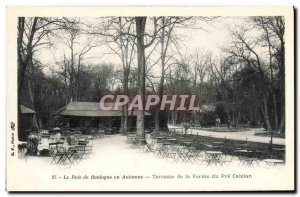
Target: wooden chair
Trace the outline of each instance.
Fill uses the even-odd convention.
[[[234,156],[232,155],[224,155],[219,159],[219,163],[223,166],[227,166],[228,167],[231,163],[233,160]]]
[[[57,143],[49,143],[49,153],[52,158],[52,160],[50,164],[54,163],[57,164],[61,162],[64,162],[65,151],[64,150],[62,147],[63,143],[59,142],[55,142]]]
[[[88,156],[88,153],[86,151],[86,145],[89,143],[86,141],[78,141],[78,154],[80,157],[80,159],[83,159],[84,156]]]

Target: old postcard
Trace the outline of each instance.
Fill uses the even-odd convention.
[[[133,192],[150,191],[293,191],[295,178],[294,97],[294,7],[127,7],[7,7],[6,50],[7,57],[6,116],[6,153],[7,191],[129,191]]]

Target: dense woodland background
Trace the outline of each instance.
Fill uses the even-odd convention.
[[[18,22],[18,33],[17,37],[18,49],[18,99],[19,103],[37,111],[38,124],[41,129],[48,124],[52,113],[72,101],[88,101],[99,102],[102,96],[109,93],[133,96],[137,94],[177,95],[181,94],[196,95],[200,105],[216,105],[216,112],[178,112],[174,111],[166,113],[154,112],[155,126],[159,131],[159,116],[166,116],[173,123],[191,122],[205,126],[213,125],[216,117],[220,117],[222,123],[226,123],[229,118],[233,125],[248,124],[254,127],[263,126],[269,131],[273,130],[279,133],[284,133],[285,113],[285,46],[284,38],[285,28],[284,18],[277,15],[269,17],[249,17],[244,19],[247,26],[234,26],[227,29],[230,33],[227,44],[222,48],[221,53],[217,55],[210,51],[200,50],[190,51],[189,55],[182,54],[182,49],[185,45],[183,37],[189,35],[189,29],[204,31],[206,26],[212,24],[216,25],[222,22],[222,17],[108,17],[89,20],[78,18],[61,18],[19,17]],[[59,59],[55,60],[55,65],[47,64],[45,57],[41,56],[42,51],[56,51],[58,46],[64,46]],[[144,136],[144,115],[142,111],[137,118],[137,128],[139,135]],[[128,112],[125,106],[122,121],[122,128],[125,133],[128,128]],[[116,63],[106,63],[96,59],[103,56],[114,58]],[[106,50],[98,50],[105,45]],[[93,58],[97,60],[90,61]]]

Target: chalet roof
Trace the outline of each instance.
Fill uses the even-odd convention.
[[[25,106],[21,105],[20,106],[22,115],[23,114],[34,114],[37,113],[33,110]]]
[[[216,106],[212,104],[208,105],[204,105],[200,106],[200,112],[214,112],[216,108]]]
[[[58,113],[64,116],[70,116],[89,117],[117,117],[122,116],[122,112],[119,108],[119,110],[101,110],[100,107],[99,102],[71,102],[71,103],[64,107],[57,110]],[[106,108],[107,107],[113,105],[113,103],[105,103]],[[138,112],[134,111],[132,116],[136,116]],[[150,113],[146,112],[145,113],[146,116],[152,115]]]

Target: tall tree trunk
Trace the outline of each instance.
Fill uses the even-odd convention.
[[[146,17],[137,17],[135,18],[136,24],[137,46],[138,66],[138,94],[141,95],[142,99],[143,106],[144,108],[145,92],[145,53],[144,38],[146,21]],[[144,110],[138,110],[137,113],[137,118],[136,122],[137,132],[138,137],[145,139],[145,135]]]
[[[283,111],[281,117],[280,123],[278,131],[279,134],[283,133],[285,129],[285,111]]]
[[[274,90],[273,88],[272,95],[274,110],[274,130],[277,131],[278,131],[278,116],[277,105],[277,101],[276,96]]]
[[[173,126],[174,125],[175,125],[174,111],[172,111],[171,118]]]
[[[239,104],[238,115],[237,113],[236,124],[235,122],[236,126],[238,126],[240,119],[241,111],[241,107]]]
[[[267,128],[267,130],[271,132],[272,130],[271,126],[268,112],[267,97],[265,94],[263,97],[263,113],[265,121]]]
[[[71,47],[70,45],[71,53],[71,63],[70,67],[71,65],[70,78],[70,85],[69,83],[70,88],[70,92],[69,94],[72,100],[75,98],[73,98],[74,96],[74,76],[75,78],[74,74],[75,76],[74,61],[74,54],[73,45],[74,41],[75,40],[71,39]]]
[[[159,119],[160,113],[160,109],[158,105],[155,109],[154,121],[155,125],[155,132],[159,132],[160,130],[160,126],[159,121],[160,117]]]
[[[127,104],[121,109],[123,110],[122,114],[123,120],[122,118],[123,124],[122,132],[126,134],[127,134],[129,128],[128,127],[128,106]],[[124,72],[124,81],[123,79],[124,91],[125,95],[129,96],[128,95],[128,83],[129,71],[130,71],[128,66],[126,66]]]
[[[65,92],[65,99],[66,105],[68,104],[69,94],[67,80],[67,64],[65,54],[64,55],[64,61],[63,59],[64,63],[64,78]]]
[[[23,50],[23,46],[22,48],[24,38],[25,30],[25,18],[23,17],[19,17],[18,20],[18,26],[17,47],[17,52],[18,60],[17,58],[18,74],[18,90],[17,94],[18,100],[18,139],[21,140],[26,140],[26,134],[23,130],[21,118],[22,118],[20,104],[21,106],[21,93],[23,88],[25,77],[26,70],[30,60],[32,58],[33,52],[32,44],[36,30],[38,19],[38,17],[34,17],[30,32],[28,32],[28,36],[29,36],[27,43],[25,53]]]
[[[124,105],[122,108],[121,124],[120,126],[121,132],[123,135],[124,133],[124,117],[125,119],[124,114]]]
[[[79,99],[80,92],[79,94],[80,88],[80,80],[81,64],[81,56],[79,56],[78,59],[77,71],[76,80],[76,100],[77,102],[80,98]]]
[[[124,116],[124,133],[126,133],[127,134],[129,129],[128,122],[128,108],[126,104],[125,106],[124,109],[125,107]]]
[[[281,133],[283,133],[285,130],[285,50],[283,38],[281,40],[281,46],[280,63],[279,71],[281,86],[280,90],[281,96],[281,118],[278,132]]]
[[[160,44],[161,42],[161,55],[160,53],[161,59],[161,75],[158,92],[158,95],[161,99],[163,94],[164,89],[163,88],[164,84],[165,68],[165,41],[164,43],[165,37],[165,28],[162,28],[161,35]],[[156,106],[155,115],[155,128],[156,132],[159,132],[160,128],[160,123],[159,119],[160,113],[160,106],[158,105]],[[164,26],[165,19],[163,17],[162,22],[162,26]]]
[[[35,105],[35,98],[34,91],[32,89],[32,83],[30,82],[35,82],[34,76],[35,76],[33,64],[32,59],[31,57],[30,61],[31,75],[31,79],[29,76],[28,81],[28,88],[29,92],[30,100],[32,104],[32,107],[35,111],[36,110]],[[33,117],[33,126],[36,126],[39,131],[39,127],[37,119],[37,115],[35,114]]]
[[[277,105],[277,101],[275,93],[275,89],[274,82],[275,84],[273,72],[272,54],[271,47],[272,47],[271,42],[269,38],[269,33],[270,32],[266,31],[267,38],[269,46],[268,45],[269,55],[269,63],[271,74],[270,72],[271,76],[271,81],[272,95],[273,103],[274,119],[274,130],[277,131],[278,129],[278,116]]]
[[[172,112],[172,121],[173,125],[176,125],[177,123],[177,111],[175,110],[173,111]]]

